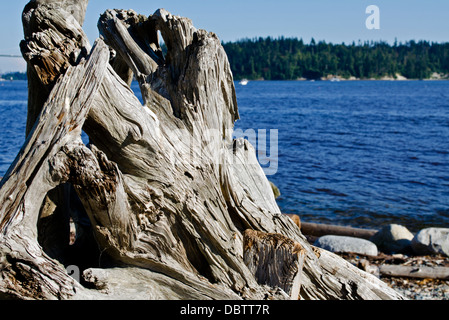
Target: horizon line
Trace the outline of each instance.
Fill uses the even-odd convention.
[[[337,44],[341,44],[346,45],[354,43],[363,43],[361,44],[370,43],[376,43],[374,44],[384,43],[401,45],[406,44],[413,42],[418,43],[423,42],[427,42],[431,44],[445,44],[449,43],[449,39],[445,41],[439,41],[420,39],[398,40],[397,36],[394,40],[381,40],[383,39],[376,40],[370,39],[372,40],[364,40],[360,39],[356,40],[351,40],[347,42],[343,41],[339,42],[328,41],[324,39],[318,40],[314,37],[311,37],[310,42],[307,43],[302,37],[292,36],[286,36],[280,35],[278,36],[264,36],[246,37],[240,38],[236,40],[227,41],[221,40],[222,43],[233,43],[250,40],[258,40],[262,38],[264,40],[268,39],[277,40],[295,40],[302,41],[306,44],[311,44],[313,39],[316,43]]]

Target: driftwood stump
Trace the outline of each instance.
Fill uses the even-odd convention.
[[[271,287],[280,288],[294,300],[298,300],[300,291],[302,271],[305,255],[305,251],[300,244],[293,241],[279,234],[269,234],[252,230],[246,230],[244,233],[244,260],[250,271],[255,277],[259,284],[267,285]]]
[[[268,181],[249,142],[242,139],[233,139],[234,122],[239,118],[233,78],[225,52],[216,34],[196,29],[189,19],[173,16],[162,8],[149,16],[140,15],[131,10],[109,10],[102,15],[98,24],[102,37],[91,47],[81,27],[88,1],[49,0],[31,2],[25,7],[23,18],[25,39],[21,44],[22,53],[28,64],[29,88],[29,108],[26,143],[0,184],[0,298],[37,299],[136,298],[132,285],[141,281],[138,299],[284,299],[296,293],[301,278],[300,297],[304,299],[401,299],[400,295],[376,278],[354,267],[334,254],[311,247],[292,220],[281,214]],[[274,267],[266,280],[245,263],[244,234],[246,230],[279,235],[294,246],[272,260],[264,258],[257,260],[257,270],[269,270],[268,264],[274,262],[294,268],[286,271]],[[132,75],[138,80],[144,101],[143,106],[129,86]],[[301,273],[296,250],[301,245],[305,264]],[[158,30],[162,35],[169,51],[164,55],[159,45]],[[82,129],[89,135],[90,143],[86,146],[81,139]],[[70,226],[76,226],[76,234],[70,245]],[[72,279],[69,272],[80,276]],[[290,275],[284,282],[281,275]]]

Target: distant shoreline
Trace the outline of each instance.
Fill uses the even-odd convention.
[[[231,68],[236,78],[282,80],[292,80],[304,78],[317,80],[330,77],[369,79],[384,80],[383,78],[391,78],[404,77],[410,79],[432,79],[449,78],[449,66],[446,62],[449,58],[449,43],[431,43],[427,41],[410,41],[403,43],[388,44],[382,41],[378,42],[353,43],[348,45],[327,43],[323,41],[306,43],[302,39],[281,37],[276,38],[262,38],[248,39],[223,44],[229,60]]]
[[[428,78],[419,79],[417,78],[407,78],[397,73],[395,77],[391,76],[385,76],[377,78],[358,78],[353,76],[347,77],[343,77],[336,75],[327,75],[326,77],[308,78],[301,77],[301,78],[286,80],[266,80],[262,78],[254,80],[248,79],[242,78],[244,79],[237,79],[236,81],[248,80],[249,81],[331,81],[335,82],[344,81],[438,81],[449,80],[449,75],[443,74],[434,73]]]
[[[380,79],[346,79],[342,78],[337,81],[346,82],[369,81],[389,81],[393,82],[422,81],[449,81],[449,79],[392,79],[388,79],[384,78]],[[273,80],[257,79],[255,80],[247,80],[250,82],[290,82],[332,82],[336,80],[326,79],[301,79],[279,80]],[[239,82],[245,79],[234,79],[235,82]]]

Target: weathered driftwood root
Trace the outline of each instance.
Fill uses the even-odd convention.
[[[78,286],[69,276],[63,267],[43,252],[37,241],[38,232],[37,228],[40,209],[47,193],[59,185],[65,183],[73,172],[61,170],[67,163],[71,154],[77,153],[95,159],[94,154],[81,143],[81,129],[97,92],[108,64],[109,51],[101,41],[95,48],[86,62],[82,62],[76,67],[70,67],[64,76],[58,81],[40,115],[39,120],[13,164],[1,182],[0,203],[1,220],[0,225],[2,232],[0,236],[1,249],[0,253],[1,271],[0,291],[5,294],[23,298],[34,298],[41,299],[70,297]]]
[[[20,45],[25,60],[32,62],[28,64],[27,71],[29,91],[26,135],[30,133],[51,91],[60,75],[66,71],[69,66],[78,64],[81,59],[86,57],[90,50],[90,45],[81,27],[83,23],[88,0],[61,0],[57,1],[47,0],[36,0],[30,2],[25,6],[22,19],[25,39]]]
[[[30,122],[36,118],[24,147],[0,185],[0,291],[3,295],[25,299],[43,299],[106,298],[114,295],[129,298],[126,282],[119,284],[113,279],[129,279],[129,286],[138,279],[154,289],[138,299],[282,299],[296,294],[297,279],[301,279],[301,299],[401,299],[400,295],[376,278],[360,270],[333,254],[311,247],[292,220],[280,212],[269,183],[257,160],[254,148],[244,139],[233,140],[234,122],[239,118],[233,79],[226,55],[216,34],[195,29],[189,19],[173,16],[161,8],[148,18],[132,11],[110,10],[100,17],[99,28],[109,48],[100,39],[92,50],[80,26],[84,2],[76,9],[78,20],[64,9],[65,0],[34,1],[24,9],[25,39],[21,46],[34,82],[30,87]],[[247,229],[268,234],[276,234],[294,244],[290,254],[281,254],[280,266],[294,265],[288,272],[276,268],[272,277],[264,282],[244,260],[244,233]],[[92,260],[77,260],[58,239],[70,239],[66,231],[59,237],[51,237],[46,230],[67,230],[69,216],[83,232],[79,232],[75,244],[81,252],[92,254]],[[84,274],[81,283],[96,289],[87,289],[69,277],[65,269],[68,262],[82,267]],[[144,101],[143,107],[129,87],[131,73],[138,80]],[[300,259],[293,258],[299,245],[304,249],[304,268],[300,276]],[[162,35],[169,50],[164,58],[159,47],[158,30]],[[81,127],[89,135],[90,143],[87,147],[80,141]],[[68,208],[62,216],[52,220],[58,206]],[[276,281],[284,275],[289,275],[286,281]],[[273,287],[277,282],[284,290]],[[89,234],[94,235],[94,243],[89,238]],[[53,197],[53,192],[64,196]]]

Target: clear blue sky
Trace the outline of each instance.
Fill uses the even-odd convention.
[[[449,42],[449,0],[283,0],[229,0],[225,1],[211,0],[166,0],[162,1],[148,0],[90,0],[84,28],[92,43],[98,35],[96,25],[99,15],[109,8],[133,9],[140,13],[149,15],[159,8],[165,8],[173,14],[191,18],[196,27],[215,32],[222,41],[233,41],[238,39],[270,36],[275,37],[281,36],[303,38],[307,43],[312,39],[335,43],[349,43],[360,40],[383,40],[391,43],[396,39],[403,42],[410,40],[425,40],[437,42]],[[18,45],[22,37],[21,13],[28,0],[2,0],[0,4],[0,29],[2,30],[0,38],[0,54],[21,54]],[[380,9],[380,30],[368,30],[365,25],[365,21],[368,16],[365,12],[367,5],[377,5]],[[25,64],[19,59],[0,58],[0,72],[25,70]]]

